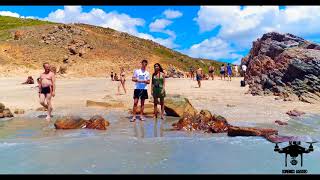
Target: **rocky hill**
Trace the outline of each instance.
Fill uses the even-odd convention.
[[[292,100],[293,98],[297,98],[302,101],[311,103],[320,102],[320,45],[310,42],[291,34],[282,34],[274,32],[270,32],[265,34],[254,42],[249,54],[244,58],[243,58],[241,63],[247,65],[247,71],[245,79],[249,85],[249,92],[254,95],[263,95],[274,94],[286,100]]]
[[[149,70],[151,70],[153,64],[157,62],[161,63],[166,69],[174,69],[177,71],[187,71],[190,66],[201,67],[207,72],[209,65],[220,66],[221,63],[212,60],[192,58],[188,56],[167,48],[159,44],[152,41],[143,39],[121,32],[112,29],[82,24],[60,24],[43,21],[0,16],[0,74],[15,75],[20,74],[27,75],[35,71],[39,71],[42,67],[42,62],[49,62],[55,66],[60,73],[64,71],[70,76],[106,76],[111,70],[118,71],[120,67],[124,67],[128,72],[140,66],[141,59],[148,59],[150,63]]]

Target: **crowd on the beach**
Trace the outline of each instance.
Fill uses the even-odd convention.
[[[148,61],[144,59],[141,62],[141,67],[133,72],[132,80],[135,84],[133,96],[133,115],[130,121],[133,122],[136,120],[136,115],[138,104],[140,99],[140,120],[144,122],[144,108],[145,100],[149,98],[148,94],[148,86],[150,83],[151,89],[151,94],[153,98],[154,106],[154,117],[157,118],[158,113],[160,113],[160,118],[164,120],[164,99],[166,96],[166,80],[167,76],[165,71],[159,63],[156,63],[153,65],[154,71],[151,75],[147,70]],[[38,84],[38,90],[39,95],[40,103],[47,111],[47,115],[46,119],[50,121],[52,110],[52,99],[55,95],[55,88],[56,90],[55,81],[55,71],[48,62],[43,64],[44,71],[37,80]],[[202,68],[195,69],[194,67],[190,67],[187,77],[197,81],[199,89],[201,86],[201,81],[204,80],[214,79],[216,75],[214,66],[210,66],[208,69],[209,74],[205,75]],[[231,81],[231,77],[236,77],[240,76],[239,71],[239,67],[236,65],[231,65],[229,62],[227,65],[223,64],[220,68],[220,79],[221,79]],[[112,70],[110,76],[112,81],[119,81],[118,87],[118,91],[117,95],[121,95],[120,92],[121,86],[125,94],[127,93],[125,82],[126,82],[126,75],[125,70],[121,66],[119,75]],[[246,66],[242,64],[241,71],[243,77],[246,71]],[[161,107],[160,112],[158,112],[158,103]]]

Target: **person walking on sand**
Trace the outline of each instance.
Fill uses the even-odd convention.
[[[222,75],[224,78],[225,81],[225,66],[226,65],[222,64],[220,70],[220,76],[222,81]]]
[[[125,76],[124,68],[122,66],[120,69],[120,82],[118,86],[118,94],[120,94],[120,86],[122,86],[125,93],[126,95],[125,81],[126,81]]]
[[[152,74],[151,89],[152,94],[154,101],[154,117],[157,118],[157,113],[158,115],[157,108],[158,103],[159,105],[158,99],[160,99],[161,110],[161,114],[160,116],[163,121],[164,119],[164,98],[166,94],[165,93],[165,75],[161,66],[159,63],[155,63],[157,64],[154,64],[154,73]]]
[[[201,86],[201,82],[203,75],[203,73],[202,68],[198,68],[196,72],[196,79],[198,83],[198,87],[200,88]]]
[[[192,80],[194,80],[194,67],[191,66],[189,70],[190,74],[191,81]]]
[[[238,77],[239,75],[239,74],[238,71],[239,73],[238,66],[239,65],[235,65],[234,67],[235,77]]]
[[[242,66],[243,77],[245,77],[246,73],[247,67],[244,63]]]
[[[230,63],[228,63],[227,68],[227,74],[229,81],[231,81],[232,73],[232,65],[231,67]]]
[[[55,75],[50,69],[50,65],[49,63],[45,63],[43,64],[44,72],[40,75],[39,92],[40,104],[45,108],[47,109],[47,115],[46,120],[50,121],[51,117],[52,109],[52,102],[51,98],[55,96],[55,87],[56,89],[55,82]]]
[[[111,80],[114,81],[114,73],[112,69],[110,76],[111,76]]]
[[[214,66],[210,66],[209,69],[209,75],[212,79],[213,81],[214,79],[214,69],[215,71]]]
[[[145,99],[148,99],[148,94],[147,90],[148,88],[148,84],[150,84],[150,75],[148,71],[146,69],[148,62],[147,60],[142,60],[141,63],[141,68],[135,70],[132,79],[132,81],[135,82],[134,97],[133,95],[134,100],[133,111],[133,116],[131,120],[131,122],[134,122],[136,119],[136,111],[138,104],[139,98],[141,101],[140,116],[140,120],[143,121],[144,121],[143,113],[144,109],[144,105]]]

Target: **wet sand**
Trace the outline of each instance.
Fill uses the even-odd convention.
[[[208,109],[213,113],[221,115],[227,118],[231,122],[245,122],[272,123],[276,120],[286,121],[290,119],[286,112],[295,108],[308,113],[320,114],[320,104],[311,104],[298,101],[289,101],[275,100],[275,96],[253,96],[245,93],[249,87],[240,87],[240,82],[241,78],[233,78],[232,82],[221,80],[217,78],[213,80],[202,81],[202,87],[197,89],[197,82],[189,79],[167,79],[167,94],[180,94],[186,96],[197,110],[204,109]],[[116,95],[119,82],[104,78],[58,78],[57,82],[56,97],[53,98],[53,104],[54,110],[53,115],[63,112],[76,112],[86,108],[86,100],[104,101],[104,99],[113,99],[117,101],[123,102],[126,106],[121,110],[126,111],[132,106],[132,100],[134,83],[128,79],[126,80],[127,92],[125,96],[121,88],[122,95]],[[29,111],[33,111],[39,107],[38,89],[33,87],[37,85],[23,85],[20,83],[25,81],[26,77],[0,77],[0,101],[13,111],[16,108],[21,108],[25,110],[27,115]]]

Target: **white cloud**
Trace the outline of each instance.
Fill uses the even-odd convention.
[[[231,47],[227,42],[221,39],[213,37],[214,38],[206,39],[198,44],[196,44],[192,45],[189,49],[181,51],[192,57],[196,57],[214,59],[228,59],[233,60],[238,59],[242,57],[242,55],[236,53],[236,50]]]
[[[164,14],[166,18],[171,19],[178,18],[182,16],[183,15],[182,12],[175,10],[168,9],[164,11],[163,14]]]
[[[21,16],[17,13],[16,13],[9,11],[0,11],[0,15],[2,16],[6,16],[17,17],[17,18]]]
[[[201,32],[210,31],[217,27],[221,27],[217,36],[229,42],[234,42],[237,46],[249,48],[251,44],[251,42],[262,36],[265,32],[276,31],[286,33],[291,33],[299,36],[306,37],[313,34],[320,34],[318,30],[320,26],[319,20],[320,16],[320,6],[288,6],[284,9],[281,9],[277,6],[249,6],[242,9],[238,6],[202,6],[198,12],[197,16],[194,20],[198,23]]]
[[[171,37],[175,38],[176,37],[175,33],[172,30],[164,29],[168,26],[173,23],[172,21],[165,19],[156,19],[154,22],[150,23],[149,28],[150,28],[150,32],[161,32],[167,34]]]
[[[169,25],[172,24],[172,21],[165,19],[156,19],[154,22],[150,23],[149,27],[151,31],[156,31],[164,29]]]

